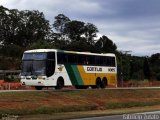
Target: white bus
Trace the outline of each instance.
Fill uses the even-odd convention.
[[[83,89],[88,87],[97,88],[104,88],[107,86],[112,86],[116,87],[117,85],[117,65],[116,58],[115,54],[107,53],[109,54],[100,54],[85,52],[81,52],[67,51],[55,49],[36,49],[34,50],[29,50],[24,52],[22,59],[21,81],[22,85],[30,86],[34,86],[37,90],[41,90],[44,87],[55,87],[56,89],[60,89],[64,87],[65,86],[74,86],[77,88],[83,88]]]

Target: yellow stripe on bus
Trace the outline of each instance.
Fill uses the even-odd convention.
[[[105,76],[107,79],[108,85],[111,85],[116,86],[117,82],[117,78],[116,73],[86,73],[82,65],[77,65],[77,67],[79,71],[81,77],[83,81],[84,85],[95,85],[96,83],[96,78],[100,77],[102,80]]]

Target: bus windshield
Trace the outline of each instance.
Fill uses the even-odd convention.
[[[35,76],[40,75],[45,75],[46,67],[46,61],[44,60],[24,60],[22,63],[22,73],[20,73],[24,76],[37,75]]]
[[[33,76],[31,75],[38,76],[46,76],[44,75],[50,76],[54,73],[55,63],[55,53],[53,52],[51,53],[25,53],[23,54],[22,63],[22,68],[21,75],[24,76]]]
[[[47,59],[47,53],[24,53],[23,56],[22,60],[43,60]]]

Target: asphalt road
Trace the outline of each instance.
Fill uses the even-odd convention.
[[[133,113],[129,114],[117,115],[109,116],[95,117],[86,118],[76,119],[71,119],[74,120],[160,120],[160,111],[154,111],[152,112],[137,113]]]

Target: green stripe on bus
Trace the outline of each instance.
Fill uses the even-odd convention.
[[[84,85],[83,81],[80,75],[79,71],[77,67],[77,65],[71,65],[71,66],[76,77],[76,82],[77,80],[78,85]]]
[[[75,65],[65,64],[65,69],[66,67],[67,72],[72,83],[72,85],[83,85],[83,81],[78,70],[77,66]]]

